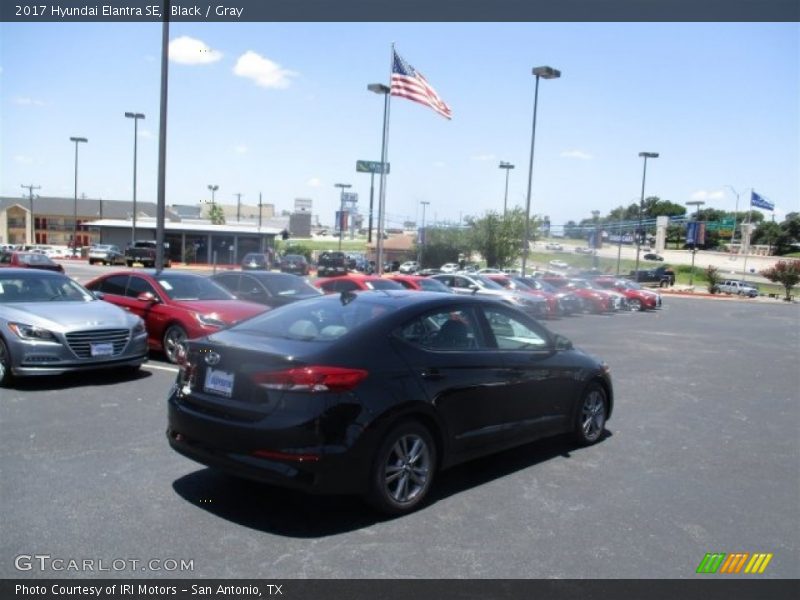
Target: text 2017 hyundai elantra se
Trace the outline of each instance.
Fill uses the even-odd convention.
[[[180,355],[181,370],[168,399],[168,441],[175,450],[204,464],[251,479],[314,492],[364,494],[379,510],[396,515],[417,508],[428,493],[437,471],[472,458],[564,432],[572,432],[581,444],[599,441],[614,403],[608,367],[514,308],[491,298],[405,291],[344,292],[281,307],[220,332],[187,342]]]
[[[138,317],[100,300],[74,281],[59,273],[35,269],[10,269],[0,269],[0,385],[8,382],[12,376],[59,374],[72,371],[113,367],[137,368],[147,360],[147,338],[144,322]]]

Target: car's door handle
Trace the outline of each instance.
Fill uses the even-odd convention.
[[[433,380],[438,380],[443,378],[445,376],[437,369],[434,368],[430,369],[426,369],[422,370],[421,375],[424,379]]]

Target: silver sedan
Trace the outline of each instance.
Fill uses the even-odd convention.
[[[33,269],[1,268],[0,273],[0,385],[7,384],[12,376],[60,374],[70,371],[115,367],[138,369],[147,359],[147,339],[144,321],[114,305],[99,300],[80,285],[63,274]]]

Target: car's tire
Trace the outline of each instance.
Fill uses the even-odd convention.
[[[134,261],[130,260],[126,260],[125,263],[127,267],[132,268],[134,263]]]
[[[173,324],[166,329],[162,341],[163,350],[165,355],[169,362],[175,364],[177,361],[177,355],[178,347],[186,341],[187,337],[186,331],[179,325]]]
[[[644,310],[643,304],[641,300],[634,298],[628,299],[628,306],[629,310],[636,312]]]
[[[7,386],[12,377],[11,368],[11,356],[3,339],[0,337],[0,387]]]
[[[419,507],[426,497],[432,485],[437,463],[437,450],[430,432],[425,426],[416,421],[403,421],[395,426],[388,432],[379,448],[370,473],[369,490],[367,497],[368,502],[379,511],[386,514],[397,515],[410,512]]]
[[[575,440],[581,445],[590,445],[599,441],[603,434],[608,413],[608,401],[606,392],[602,385],[596,382],[591,382],[583,392],[577,412],[574,433]]]

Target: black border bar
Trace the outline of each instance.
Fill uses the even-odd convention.
[[[796,22],[800,20],[800,2],[796,0],[211,0],[171,0],[172,7],[185,9],[169,16],[169,21],[182,22],[612,22],[654,21],[659,22]],[[163,19],[164,0],[4,0],[0,5],[0,22],[157,22]]]
[[[677,600],[787,600],[796,598],[800,589],[800,581],[738,578],[698,578],[679,580],[451,580],[225,580],[131,579],[100,580],[76,579],[0,580],[0,599],[72,600],[90,598],[101,600],[182,600],[202,598],[228,599],[269,598],[287,600],[317,600],[328,598],[355,600],[442,600],[510,600],[523,599],[570,600]],[[223,594],[217,593],[220,586],[239,587],[247,592]],[[131,586],[132,593],[121,593],[124,584]],[[34,586],[45,593],[31,593]],[[101,587],[100,594],[92,592]],[[201,586],[203,593],[196,593]]]

